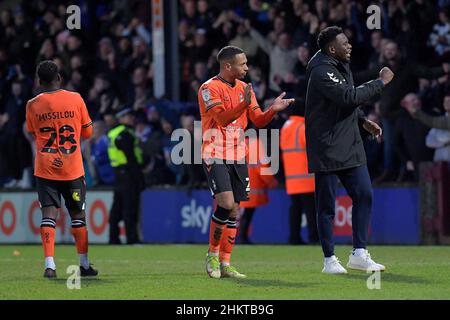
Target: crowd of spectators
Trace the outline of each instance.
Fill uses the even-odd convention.
[[[214,57],[220,47],[227,43],[242,47],[247,54],[250,66],[248,81],[252,82],[259,101],[264,107],[283,90],[301,102],[305,96],[307,84],[305,78],[307,62],[317,50],[316,37],[319,31],[329,25],[337,25],[343,28],[353,47],[351,66],[357,85],[377,77],[382,66],[389,66],[396,74],[393,82],[384,90],[383,95],[362,107],[369,118],[383,126],[384,135],[381,139],[365,141],[371,175],[375,183],[418,181],[418,163],[433,160],[433,151],[438,144],[426,143],[429,129],[410,116],[407,111],[411,96],[407,94],[415,94],[425,111],[432,114],[445,114],[443,100],[449,89],[448,74],[450,70],[450,40],[449,1],[331,1],[315,0],[269,1],[251,0],[244,4],[234,1],[203,1],[181,0],[182,8],[179,24],[180,49],[183,57],[182,90],[184,99],[194,101],[199,83],[217,73]],[[367,14],[365,9],[371,4],[377,4],[381,10],[381,29],[369,30],[366,25]],[[278,128],[287,118],[283,113],[273,125]]]
[[[380,97],[362,107],[368,117],[382,126],[384,134],[381,139],[365,141],[370,173],[375,183],[417,181],[419,162],[433,160],[434,149],[448,148],[448,143],[436,143],[436,137],[450,140],[449,135],[440,131],[432,131],[417,122],[407,111],[411,105],[419,106],[428,113],[437,115],[449,112],[450,32],[450,1],[400,0],[385,1],[315,0],[242,1],[196,0],[179,0],[178,28],[180,67],[180,84],[181,102],[153,98],[152,93],[153,80],[150,0],[108,1],[13,1],[0,4],[0,187],[32,187],[32,140],[23,130],[26,101],[39,92],[33,73],[38,62],[47,59],[57,61],[63,77],[63,87],[80,93],[86,102],[94,124],[94,137],[82,143],[88,184],[92,186],[113,184],[114,175],[107,158],[107,132],[115,123],[114,113],[125,105],[136,110],[136,134],[140,139],[145,158],[144,170],[147,186],[174,185],[205,186],[201,166],[177,166],[171,162],[170,153],[175,144],[169,139],[174,129],[182,127],[193,133],[193,120],[198,120],[197,91],[201,83],[218,73],[216,54],[221,47],[231,44],[243,48],[247,55],[250,70],[246,80],[251,83],[260,104],[264,109],[283,90],[303,104],[307,84],[305,78],[307,62],[317,50],[316,37],[320,30],[331,25],[341,26],[353,46],[351,66],[357,84],[376,77],[382,66],[389,66],[396,76]],[[66,29],[67,6],[75,3],[81,7],[81,30]],[[368,30],[366,9],[372,3],[381,7],[381,30]],[[270,128],[280,128],[289,115],[288,111],[281,114],[270,124]]]

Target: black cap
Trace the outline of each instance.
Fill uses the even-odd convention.
[[[124,108],[117,112],[115,115],[116,118],[119,118],[125,115],[130,114],[134,114],[133,109],[131,108],[126,108],[128,107]]]

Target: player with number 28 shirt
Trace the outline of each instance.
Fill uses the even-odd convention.
[[[92,123],[85,104],[81,96],[77,93],[64,90],[60,88],[61,78],[57,65],[51,61],[43,61],[38,66],[37,73],[42,92],[34,98],[28,101],[26,109],[26,123],[27,129],[34,136],[36,143],[36,149],[34,175],[35,175],[39,201],[42,212],[42,218],[40,229],[45,258],[45,268],[44,277],[51,278],[56,277],[56,266],[53,259],[56,221],[58,210],[61,206],[61,194],[64,198],[66,207],[71,217],[72,223],[72,230],[80,260],[80,276],[97,276],[97,271],[91,267],[87,256],[88,248],[88,239],[85,214],[85,199],[86,189],[80,143],[81,137],[88,138],[92,133]]]

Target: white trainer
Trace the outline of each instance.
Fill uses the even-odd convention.
[[[376,262],[372,260],[368,250],[363,249],[362,251],[356,252],[355,251],[350,254],[349,258],[349,262],[347,263],[347,267],[351,269],[363,271],[368,271],[372,272],[379,271],[381,272],[385,270],[385,266]]]
[[[334,254],[333,256],[324,259],[324,267],[321,273],[338,274],[346,274],[347,270],[340,264],[340,262]]]

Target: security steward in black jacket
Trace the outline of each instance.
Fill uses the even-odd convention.
[[[305,121],[306,119],[306,141],[309,172],[315,173],[317,220],[320,240],[325,258],[335,257],[334,252],[333,229],[335,210],[335,201],[338,177],[353,201],[352,225],[353,229],[353,249],[366,249],[372,202],[372,187],[366,163],[366,158],[360,131],[360,125],[374,137],[381,135],[381,128],[375,123],[365,118],[363,113],[358,106],[381,92],[384,86],[392,80],[393,74],[391,70],[385,67],[380,71],[378,79],[367,82],[355,89],[352,74],[349,67],[350,56],[352,47],[340,27],[329,27],[321,31],[318,37],[318,45],[320,49],[310,60],[307,67],[307,92]]]
[[[120,244],[118,223],[123,220],[125,224],[127,244],[139,243],[138,226],[139,215],[140,193],[144,188],[144,180],[141,166],[143,162],[141,149],[139,145],[139,141],[134,134],[134,123],[135,117],[131,108],[124,108],[115,115],[119,124],[108,132],[109,145],[108,148],[108,153],[111,165],[115,171],[115,179],[113,203],[110,213],[109,221],[110,227],[109,244]]]

